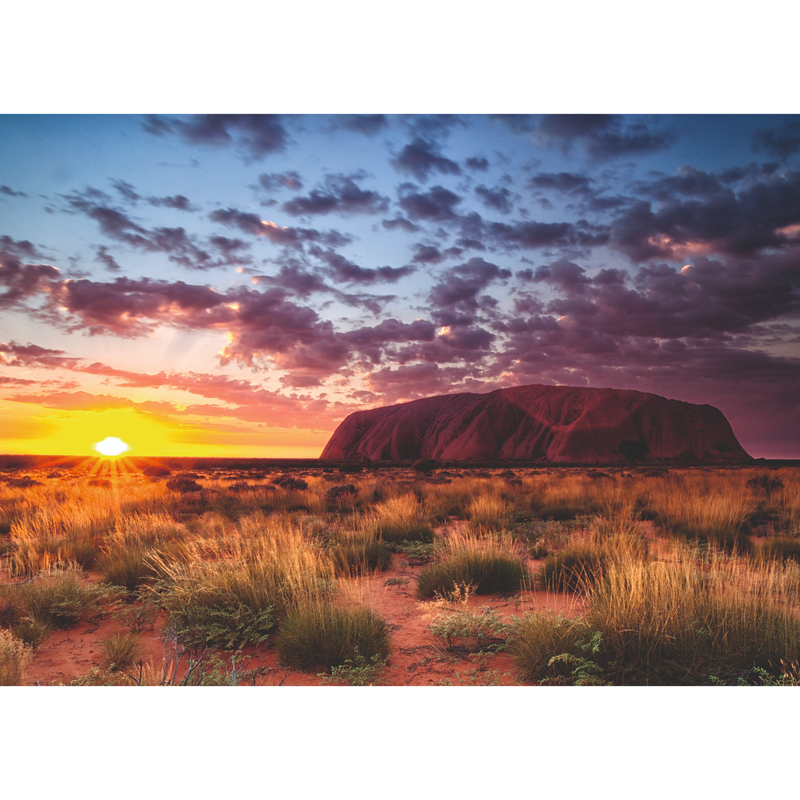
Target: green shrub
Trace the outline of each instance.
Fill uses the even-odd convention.
[[[389,654],[389,633],[386,621],[370,609],[341,607],[329,601],[308,601],[291,610],[279,630],[276,641],[276,648],[281,661],[288,666],[307,670],[323,667],[331,668],[345,665],[348,660],[355,663],[359,655],[370,662],[374,657],[387,658]]]
[[[16,608],[20,619],[29,617],[44,625],[59,629],[67,629],[74,626],[84,614],[91,611],[97,614],[101,613],[104,605],[112,602],[114,593],[104,587],[93,584],[82,586],[83,572],[80,568],[74,567],[62,570],[50,570],[40,573],[32,582],[13,586],[0,587],[0,597],[6,600],[10,599]]]
[[[169,616],[166,628],[167,634],[174,636],[179,644],[191,652],[198,652],[207,648],[231,650],[250,645],[259,645],[266,641],[274,623],[272,605],[265,605],[263,595],[237,582],[233,585],[218,574],[188,573],[181,581],[159,583],[155,588],[161,606]]]
[[[356,649],[355,659],[346,659],[342,665],[331,667],[330,676],[322,673],[317,676],[322,678],[322,683],[327,684],[357,686],[374,685],[380,681],[386,668],[388,659],[377,654],[373,655],[371,659],[367,659]]]

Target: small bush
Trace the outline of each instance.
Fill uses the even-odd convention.
[[[359,653],[356,646],[355,660],[347,658],[341,666],[333,666],[329,676],[323,673],[319,675],[324,683],[339,685],[360,686],[373,685],[379,682],[386,668],[388,659],[375,654],[369,660]]]
[[[391,566],[392,552],[382,541],[375,539],[355,539],[341,541],[329,551],[337,575],[356,575],[366,572],[382,571]]]
[[[328,601],[308,601],[290,611],[277,636],[276,647],[281,661],[288,666],[308,670],[320,667],[330,668],[345,665],[348,660],[355,662],[359,655],[369,662],[374,657],[387,658],[389,654],[389,633],[386,621],[368,608],[342,608]]]
[[[509,648],[514,658],[517,670],[525,683],[538,683],[543,681],[562,682],[571,672],[569,665],[563,659],[553,660],[565,653],[577,658],[582,656],[582,639],[589,628],[583,618],[571,619],[551,613],[526,613],[515,626],[509,641]]]
[[[791,560],[800,563],[800,541],[793,539],[783,537],[769,538],[757,551],[757,556],[760,561],[776,561]]]
[[[604,559],[597,549],[588,545],[575,544],[565,548],[555,555],[547,558],[541,568],[539,575],[540,582],[548,591],[574,592],[587,591],[598,580],[602,577],[604,569]]]
[[[26,617],[17,624],[13,626],[13,633],[26,644],[29,645],[35,649],[39,646],[45,637],[52,629],[50,625],[32,617]]]
[[[103,663],[111,673],[129,667],[137,660],[139,652],[139,643],[140,635],[136,633],[120,632],[109,637],[101,638],[99,642],[99,647],[103,657]]]
[[[291,477],[292,476],[284,476],[272,481],[273,485],[284,489],[288,491],[300,491],[308,489],[308,484],[305,480]]]
[[[764,496],[769,500],[773,494],[785,488],[783,482],[779,477],[766,474],[762,474],[749,479],[746,482],[747,487],[751,489],[755,494]]]
[[[0,629],[0,686],[18,686],[23,682],[27,668],[32,658],[32,649],[9,631]]]
[[[475,549],[465,548],[456,551],[451,555],[440,562],[425,567],[418,576],[417,595],[422,599],[433,597],[436,593],[444,594],[452,590],[454,585],[465,584],[472,584],[477,594],[511,594],[518,591],[522,582],[528,578],[528,572],[523,562],[516,556],[498,549]]]
[[[166,487],[172,491],[181,494],[198,492],[202,491],[202,486],[190,477],[183,475],[179,475],[166,481]]]

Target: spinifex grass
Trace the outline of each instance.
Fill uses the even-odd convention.
[[[471,584],[477,594],[515,593],[529,577],[526,566],[514,549],[513,541],[507,536],[480,538],[467,535],[462,537],[452,537],[442,545],[437,554],[437,561],[423,569],[418,575],[417,596],[423,599],[432,597],[437,593],[444,595],[452,590],[454,585]]]
[[[327,552],[333,564],[337,576],[352,576],[371,573],[377,570],[382,571],[388,568],[391,563],[392,552],[383,541],[376,536],[373,530],[368,528],[354,531],[343,531],[334,538]]]
[[[408,494],[397,497],[391,497],[383,502],[376,504],[374,508],[375,514],[371,521],[371,528],[379,536],[386,541],[394,542],[404,540],[429,542],[433,540],[433,529],[430,524],[427,513],[414,494]]]
[[[17,686],[23,682],[27,668],[32,660],[32,649],[9,631],[0,629],[0,686]]]
[[[97,568],[107,582],[126,588],[129,592],[133,592],[147,580],[155,579],[159,575],[151,557],[158,554],[172,560],[191,561],[191,551],[184,542],[188,532],[184,526],[165,514],[134,515],[118,522],[116,531],[107,537],[103,554],[98,561]]]
[[[102,638],[99,642],[99,647],[104,659],[104,665],[111,671],[119,671],[132,665],[138,659],[140,634],[129,632],[119,632],[108,637]]]
[[[368,661],[374,658],[383,659],[389,656],[389,633],[386,621],[369,608],[337,605],[330,600],[319,600],[307,599],[291,609],[281,625],[277,638],[276,645],[280,659],[285,665],[303,669],[343,666],[348,660],[355,663],[359,657]]]
[[[740,559],[726,559],[713,555],[705,572],[686,559],[681,563],[647,563],[632,560],[614,565],[593,592],[586,622],[602,635],[604,658],[615,663],[614,671],[622,682],[660,684],[706,684],[711,674],[724,681],[732,680],[756,667],[769,668],[782,660],[793,661],[800,659],[800,628],[794,614],[776,605],[775,598],[781,587],[796,590],[791,575],[742,563]]]

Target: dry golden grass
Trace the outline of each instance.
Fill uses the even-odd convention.
[[[495,472],[452,471],[450,483],[428,483],[412,470],[336,475],[333,481],[311,471],[299,473],[309,487],[287,490],[271,486],[272,478],[246,479],[252,488],[232,492],[233,478],[200,477],[202,492],[183,496],[134,474],[112,474],[109,487],[89,486],[87,476],[48,480],[43,485],[19,489],[0,482],[0,570],[18,580],[38,575],[31,592],[52,595],[56,604],[75,605],[63,625],[80,613],[85,570],[98,571],[114,584],[142,592],[148,584],[166,597],[204,609],[208,620],[237,620],[245,637],[266,635],[266,609],[271,609],[275,637],[288,616],[307,609],[309,631],[335,607],[364,607],[370,599],[353,600],[358,579],[386,563],[386,543],[407,539],[435,543],[435,568],[447,567],[431,591],[447,591],[466,582],[509,593],[530,584],[524,572],[525,546],[565,551],[578,544],[602,563],[602,571],[582,588],[588,593],[587,630],[601,631],[604,652],[619,665],[612,679],[618,682],[701,682],[703,669],[729,681],[747,658],[758,664],[800,661],[795,649],[800,590],[800,468],[752,469],[593,470],[583,469],[517,469],[514,483]],[[32,643],[44,634],[23,627],[34,618],[22,602],[27,590],[14,588],[20,598],[0,609],[0,627],[18,627]],[[345,504],[326,500],[326,491],[338,483],[353,483],[357,491]],[[571,624],[559,623],[553,642],[579,631]],[[455,518],[463,521],[443,535],[433,528]],[[751,530],[771,538],[756,540],[752,558]],[[655,532],[660,541],[644,543]]]

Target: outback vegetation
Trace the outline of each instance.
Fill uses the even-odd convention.
[[[0,472],[0,684],[7,685],[377,685],[796,685],[800,679],[800,469],[757,467],[504,468],[454,468],[431,462],[366,470],[361,464],[293,466],[203,464],[181,469],[101,459],[95,463],[17,467]]]

